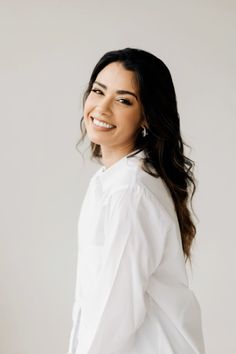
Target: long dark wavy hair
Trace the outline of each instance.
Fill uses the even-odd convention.
[[[147,135],[143,137],[142,132],[142,128],[137,132],[134,149],[139,151],[143,150],[145,155],[144,164],[143,169],[153,176],[162,178],[166,184],[170,192],[173,199],[179,223],[185,260],[191,260],[191,245],[196,233],[196,229],[192,217],[192,199],[195,192],[196,186],[195,180],[193,172],[194,162],[184,155],[184,146],[186,145],[183,141],[180,130],[180,122],[175,91],[170,71],[162,61],[154,55],[144,50],[133,48],[125,48],[125,49],[110,51],[104,54],[98,62],[92,72],[91,77],[83,97],[83,105],[84,105],[98,74],[104,67],[113,62],[120,62],[128,70],[134,72],[137,82],[143,115],[143,119],[147,128]],[[100,145],[90,142],[91,156],[100,162],[102,157]],[[84,122],[84,117],[82,117],[80,123],[80,127],[82,135],[76,145],[76,149],[80,142],[84,140],[86,133]]]

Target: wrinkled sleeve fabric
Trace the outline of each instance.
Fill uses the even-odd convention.
[[[145,292],[149,277],[160,261],[162,256],[165,242],[163,236],[162,217],[159,211],[159,204],[152,195],[138,185],[114,192],[110,197],[105,209],[105,221],[104,230],[105,234],[104,255],[102,265],[96,281],[92,286],[91,292],[82,307],[78,340],[78,346],[76,354],[109,354],[117,352],[123,348],[127,349],[132,346],[136,331],[141,325],[146,315]]]

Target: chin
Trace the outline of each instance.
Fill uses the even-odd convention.
[[[101,139],[97,138],[93,135],[89,135],[87,132],[88,139],[92,142],[98,145],[101,145],[103,142],[102,143]]]

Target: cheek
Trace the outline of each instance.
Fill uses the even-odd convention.
[[[83,112],[84,110],[84,116],[86,117],[91,109],[92,108],[92,104],[91,99],[87,98],[87,100],[85,102]]]
[[[120,123],[121,121],[122,126],[127,127],[125,128],[129,131],[136,130],[138,126],[140,123],[139,112],[137,110],[133,110],[133,111],[126,114],[121,115],[121,118],[122,116]]]

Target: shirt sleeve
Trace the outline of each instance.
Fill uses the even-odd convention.
[[[78,345],[78,332],[80,323],[81,313],[80,289],[80,269],[78,255],[77,257],[76,278],[76,284],[74,294],[74,301],[73,305],[71,318],[72,320],[72,327],[70,332],[69,343],[69,347],[67,353],[68,354],[74,354],[76,353],[76,349]]]
[[[105,240],[103,262],[96,283],[92,285],[92,290],[82,307],[78,340],[78,348],[75,354],[109,354],[132,346],[136,331],[141,325],[146,315],[145,290],[149,277],[160,261],[163,253],[164,245],[162,218],[159,205],[153,196],[140,186],[134,186],[115,192],[110,198],[105,211]]]
[[[70,333],[69,344],[69,348],[67,354],[75,354],[78,343],[77,335],[79,327],[80,322],[81,310],[80,304],[79,304],[77,300],[75,300],[73,305],[72,316],[72,328]]]

